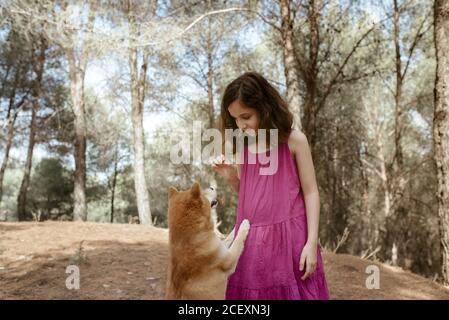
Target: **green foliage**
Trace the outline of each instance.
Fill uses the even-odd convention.
[[[37,164],[31,177],[30,190],[27,200],[28,218],[32,218],[32,212],[36,213],[40,211],[43,215],[43,219],[57,219],[64,215],[71,216],[73,207],[72,201],[73,185],[73,172],[65,168],[60,159],[56,158],[44,158]]]

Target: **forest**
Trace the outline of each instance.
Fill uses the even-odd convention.
[[[121,224],[136,223],[167,228],[167,188],[188,189],[195,180],[204,186],[215,185],[219,194],[217,211],[221,232],[226,233],[234,227],[237,195],[206,163],[172,163],[170,156],[171,148],[185,136],[191,136],[195,121],[200,121],[202,129],[219,128],[221,97],[227,84],[246,71],[256,71],[268,79],[285,98],[294,115],[296,126],[306,135],[311,148],[320,195],[320,244],[326,251],[349,254],[399,267],[449,286],[449,2],[444,0],[246,0],[147,0],[3,0],[0,7],[0,221],[81,221]]]

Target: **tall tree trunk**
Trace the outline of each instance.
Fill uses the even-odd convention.
[[[215,128],[215,124],[214,95],[214,66],[213,62],[214,52],[214,41],[212,37],[213,31],[213,17],[209,15],[207,26],[207,45],[206,49],[207,61],[207,84],[208,106],[208,114],[209,128]],[[208,183],[211,187],[215,183],[216,188],[215,175],[213,171],[210,167],[203,167],[201,169],[204,173],[204,181]],[[212,11],[212,0],[208,0],[208,11]],[[200,163],[200,167],[202,166]]]
[[[449,286],[449,70],[449,57],[447,53],[449,52],[449,2],[446,0],[435,0],[434,15],[435,27],[434,31],[437,66],[436,70],[435,93],[434,130],[434,137],[435,159],[437,167],[438,183],[438,194],[437,192],[441,251],[441,269],[444,285]]]
[[[281,31],[283,51],[284,71],[286,80],[287,94],[287,100],[289,107],[293,114],[294,118],[294,127],[298,129],[302,129],[301,118],[301,108],[300,85],[300,78],[299,73],[300,67],[298,64],[298,60],[295,52],[294,41],[293,22],[291,18],[290,0],[280,0],[281,20]]]
[[[305,98],[304,109],[304,119],[303,123],[304,127],[304,132],[308,139],[309,144],[311,145],[312,153],[313,154],[315,142],[316,122],[316,84],[314,80],[310,79],[306,84],[306,90],[307,90]]]
[[[364,156],[361,151],[363,145],[359,145],[357,149],[357,161],[359,165],[360,179],[362,184],[361,197],[361,205],[360,205],[362,220],[362,227],[364,230],[365,239],[360,239],[360,247],[362,248],[367,246],[371,247],[374,242],[372,237],[373,231],[372,233],[374,221],[372,221],[371,216],[370,210],[369,191],[370,187],[369,183],[368,170],[365,164],[362,159]]]
[[[137,49],[131,49],[130,57],[131,71],[132,112],[133,136],[134,158],[133,166],[134,170],[134,176],[135,188],[139,218],[139,222],[142,224],[151,224],[151,213],[149,199],[149,193],[147,188],[145,168],[145,147],[143,123],[143,97],[141,97],[139,93],[143,93],[143,88],[140,86],[144,86],[146,74],[146,60],[142,63],[141,70],[140,79],[137,78]],[[148,59],[148,54],[144,53],[144,59]]]
[[[115,195],[117,179],[118,171],[118,143],[117,141],[116,148],[114,158],[114,168],[111,186],[111,206],[110,219],[110,223],[113,223],[114,219],[114,207]]]
[[[27,193],[30,179],[30,175],[32,166],[32,160],[34,147],[35,143],[36,123],[36,115],[38,108],[38,102],[33,100],[32,107],[32,114],[30,126],[29,141],[27,152],[26,164],[17,200],[17,212],[18,220],[22,221],[26,220],[26,205]]]
[[[47,47],[45,39],[41,39],[40,52],[37,58],[36,65],[34,66],[34,70],[36,78],[34,84],[32,102],[32,114],[30,126],[29,141],[25,169],[21,184],[17,201],[18,201],[17,208],[18,220],[22,221],[26,219],[26,205],[27,193],[29,185],[33,154],[35,142],[36,124],[37,111],[39,110],[39,100],[41,96],[42,81],[43,77],[46,51]]]
[[[14,136],[14,127],[17,116],[20,109],[24,104],[26,100],[26,95],[24,95],[19,103],[15,104],[16,94],[16,89],[19,84],[20,80],[20,73],[21,72],[17,71],[15,76],[14,85],[11,92],[9,99],[8,109],[7,116],[8,126],[7,135],[7,139],[5,147],[5,151],[0,169],[0,204],[2,200],[3,190],[3,184],[4,176],[9,159],[9,155],[13,140]]]
[[[84,83],[85,69],[77,69],[74,51],[69,49],[68,56],[70,71],[70,75],[71,85],[70,83],[72,101],[74,114],[75,137],[74,146],[75,173],[74,190],[74,221],[86,221],[87,217],[86,186],[86,121],[85,114],[84,91]]]
[[[149,55],[149,50],[146,46],[141,52],[142,60],[140,67],[140,72],[138,72],[138,49],[134,47],[131,41],[129,51],[129,61],[131,77],[132,122],[133,128],[134,164],[133,162],[135,188],[139,220],[140,224],[152,224],[149,192],[147,186],[145,168],[145,147],[143,123],[143,115],[145,95],[145,90],[147,71],[147,66]],[[133,11],[135,9],[129,0],[127,3],[129,27],[131,36],[137,34],[135,18]],[[151,8],[151,18],[155,16],[157,1],[153,0]]]
[[[304,108],[304,120],[303,124],[305,129],[305,133],[311,146],[313,152],[315,144],[316,128],[317,106],[318,90],[317,86],[318,68],[317,69],[319,46],[320,41],[319,38],[319,12],[317,0],[309,0],[308,17],[310,32],[309,57],[307,67],[304,74],[304,79],[306,87],[306,94]]]
[[[207,82],[208,106],[209,128],[214,128],[215,122],[214,106],[213,95],[213,81],[214,77],[213,66],[213,46],[211,32],[212,34],[212,18],[210,15],[208,18],[207,42],[207,57],[208,63]],[[210,12],[212,9],[211,4],[211,0],[208,0],[208,8]]]
[[[332,161],[331,165],[332,169],[331,180],[328,182],[331,186],[331,197],[330,212],[332,212],[331,221],[331,231],[330,236],[333,241],[344,234],[344,231],[348,224],[346,211],[348,211],[346,207],[342,205],[342,199],[344,187],[344,183],[343,179],[344,175],[342,171],[342,165],[340,159],[340,150],[337,143],[331,143],[331,157]],[[338,119],[335,119],[330,128],[329,132],[333,137],[332,141],[338,141],[340,126]]]
[[[86,183],[86,122],[85,111],[84,88],[84,84],[86,69],[89,53],[89,49],[86,45],[79,54],[76,51],[77,44],[73,43],[68,47],[64,47],[69,64],[69,71],[71,95],[74,114],[75,139],[74,144],[75,175],[74,188],[74,208],[73,217],[74,221],[87,221]],[[86,30],[93,31],[98,3],[97,1],[90,1],[89,4],[87,25]]]
[[[394,100],[395,100],[395,134],[394,132],[395,140],[395,161],[397,164],[397,169],[402,168],[403,162],[403,157],[401,144],[402,122],[402,89],[403,85],[402,70],[401,56],[400,41],[400,24],[399,17],[400,15],[397,0],[394,0],[394,19],[393,25],[394,29],[393,31],[395,51],[396,84]]]
[[[0,201],[1,203],[3,192],[3,187],[4,173],[5,173],[9,158],[10,148],[11,148],[14,136],[14,127],[15,121],[17,117],[17,112],[11,111],[11,103],[8,110],[8,129],[6,145],[5,147],[5,151],[0,169]]]
[[[392,204],[391,210],[392,214],[396,214],[398,210],[402,207],[402,201],[404,190],[406,186],[406,179],[404,176],[404,164],[402,144],[402,133],[403,121],[402,117],[403,111],[403,81],[405,74],[402,70],[402,57],[400,43],[400,23],[399,19],[400,15],[400,9],[397,0],[394,0],[394,16],[393,22],[394,28],[393,33],[394,37],[395,53],[396,82],[395,95],[395,131],[394,129],[395,152],[391,168],[392,168],[389,179],[390,180],[389,184],[391,189],[391,206]]]
[[[386,170],[386,177],[384,189],[387,218],[385,222],[385,229],[384,250],[389,250],[391,247],[391,255],[393,262],[398,259],[398,250],[401,249],[401,242],[398,247],[395,245],[401,235],[396,229],[398,224],[395,221],[399,212],[404,210],[402,202],[404,190],[406,186],[406,180],[404,176],[404,165],[402,145],[402,131],[403,121],[402,117],[403,109],[403,81],[405,74],[402,69],[401,39],[400,32],[400,9],[397,0],[393,0],[393,39],[395,51],[395,72],[396,82],[394,94],[395,115],[394,136],[394,145],[395,149],[394,156],[391,163]]]
[[[377,157],[379,160],[380,171],[379,169],[381,179],[384,197],[384,217],[386,218],[390,216],[391,212],[391,199],[389,183],[386,160],[385,161],[384,147],[381,135],[378,135],[377,142],[377,147],[378,153]]]

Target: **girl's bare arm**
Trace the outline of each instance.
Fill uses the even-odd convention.
[[[310,149],[306,136],[300,130],[294,130],[291,134],[289,140],[289,144],[295,156],[303,194],[306,208],[306,213],[308,225],[308,235],[307,242],[315,246],[318,244],[318,234],[320,210],[320,204],[318,188],[315,175],[315,172]]]

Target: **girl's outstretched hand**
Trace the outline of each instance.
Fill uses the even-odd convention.
[[[305,280],[306,279],[315,271],[317,263],[317,246],[310,243],[306,243],[302,251],[300,259],[300,266],[299,264],[300,271],[304,270],[304,267],[306,267],[306,270],[304,274],[301,278],[301,280]]]
[[[229,181],[236,177],[237,177],[237,171],[236,167],[229,162],[224,156],[223,154],[212,161],[212,168],[226,180]]]

